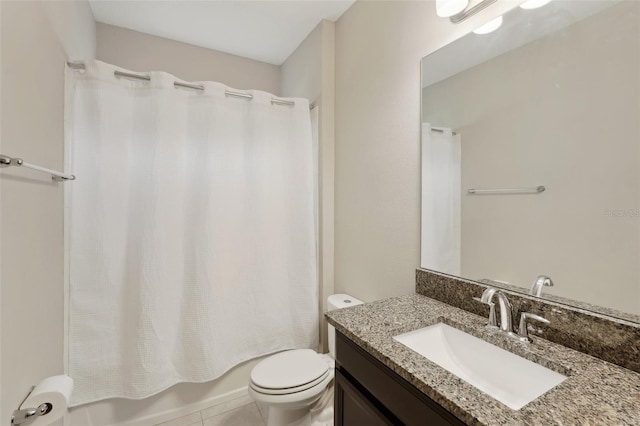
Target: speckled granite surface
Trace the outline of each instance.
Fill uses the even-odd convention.
[[[485,318],[421,295],[397,297],[326,313],[327,320],[341,332],[460,419],[470,425],[640,425],[640,374],[546,340],[534,337],[534,342],[526,345],[486,329]],[[514,411],[393,339],[393,336],[434,324],[441,321],[569,376],[567,380],[518,411]]]
[[[547,292],[543,292],[542,299],[565,305],[571,307],[604,315],[631,322],[640,323],[640,315],[624,312],[609,308],[595,305],[551,294]],[[524,295],[529,296],[529,289],[507,283],[486,279],[476,280],[482,284],[498,288],[503,288]]]
[[[513,305],[514,311],[514,318],[519,319],[520,312],[531,312],[542,316],[551,321],[546,325],[536,324],[537,334],[545,339],[577,350],[640,373],[640,324],[579,308],[515,292],[504,290]],[[416,273],[416,293],[438,300],[473,313],[486,317],[488,316],[488,307],[475,301],[472,297],[479,297],[487,286],[479,283],[426,270],[418,269]]]

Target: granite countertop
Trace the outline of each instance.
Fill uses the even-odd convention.
[[[566,347],[535,337],[531,344],[522,343],[485,328],[486,319],[468,312],[418,294],[382,300],[326,313],[327,320],[346,336],[464,422],[473,425],[640,425],[640,374]],[[393,336],[434,324],[441,321],[466,332],[568,376],[565,381],[518,411],[511,409],[395,340]]]

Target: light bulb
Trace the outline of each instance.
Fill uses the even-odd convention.
[[[439,17],[448,17],[453,16],[461,12],[468,6],[469,0],[436,0],[436,12]]]
[[[527,10],[534,9],[541,7],[549,3],[552,0],[528,0],[526,1],[520,5],[520,8]]]
[[[502,25],[503,21],[503,18],[504,17],[500,16],[479,27],[472,32],[479,35],[482,35],[490,33],[496,30]]]

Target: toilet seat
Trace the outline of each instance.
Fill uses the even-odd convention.
[[[251,381],[250,384],[251,388],[257,392],[268,395],[283,395],[297,393],[314,387],[323,382],[330,374],[329,369],[322,375],[313,381],[299,386],[287,388],[278,389],[268,388],[261,387]]]
[[[264,393],[256,390],[252,382],[248,388],[248,393],[254,400],[271,406],[269,410],[271,417],[271,411],[278,407],[286,407],[290,410],[292,409],[309,408],[311,404],[318,400],[334,378],[334,370],[329,370],[327,375],[318,383],[304,390],[300,390],[294,393],[277,394],[269,393]],[[272,392],[269,388],[267,391]]]
[[[329,374],[330,368],[326,360],[313,350],[309,349],[298,349],[285,351],[271,356],[259,363],[251,372],[250,386],[256,391],[260,393],[273,395],[290,394],[303,391],[313,387],[324,381]]]

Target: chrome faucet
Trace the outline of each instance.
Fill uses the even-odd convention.
[[[512,306],[506,295],[501,291],[494,288],[487,288],[483,293],[480,299],[481,302],[491,306],[494,296],[498,296],[498,301],[500,308],[500,330],[506,332],[510,333],[514,331],[513,328]]]
[[[513,327],[512,306],[506,295],[501,291],[490,287],[485,290],[480,298],[475,298],[473,299],[489,306],[490,308],[488,327],[493,328],[498,328],[502,331],[509,333],[513,333]],[[495,304],[492,299],[497,296],[500,309],[500,323],[498,327],[495,309]]]
[[[529,294],[534,296],[541,297],[542,293],[542,288],[545,286],[554,286],[553,282],[550,277],[543,275],[539,275],[536,279],[530,289]]]
[[[487,326],[489,328],[498,329],[510,337],[515,338],[523,342],[530,342],[532,341],[528,334],[527,320],[535,320],[547,324],[550,322],[544,318],[534,314],[523,312],[520,317],[519,329],[517,334],[513,327],[513,307],[505,293],[494,288],[489,287],[485,290],[480,298],[473,299],[487,305],[490,307],[489,320]],[[497,297],[500,308],[500,323],[498,327],[495,309],[494,297]]]
[[[540,316],[530,313],[524,312],[521,314],[518,333],[519,334],[518,339],[524,342],[530,342],[532,341],[528,333],[528,325],[527,320],[531,319],[545,324],[548,324],[550,321]]]

